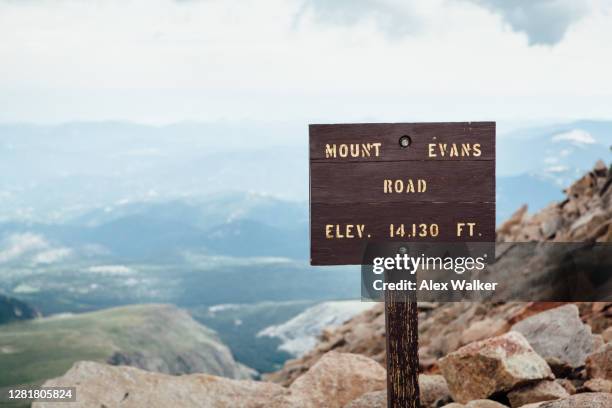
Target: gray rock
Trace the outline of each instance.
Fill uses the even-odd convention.
[[[593,337],[590,326],[583,323],[579,316],[579,311],[576,305],[570,304],[543,312],[525,319],[513,326],[511,330],[519,332],[525,337],[536,352],[541,356],[554,368],[561,370],[565,368],[576,368],[584,366],[586,358],[594,349]]]

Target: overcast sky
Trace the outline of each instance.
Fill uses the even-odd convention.
[[[612,0],[599,0],[139,0],[0,0],[0,122],[53,122],[116,119],[150,123],[164,123],[187,120],[342,121],[488,120],[515,121],[569,120],[579,118],[612,118]]]

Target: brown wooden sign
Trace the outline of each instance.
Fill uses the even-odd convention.
[[[427,123],[310,125],[310,169],[311,265],[361,264],[367,242],[404,241],[495,241],[495,123],[491,122],[465,123]]]
[[[371,124],[310,125],[310,169],[311,265],[361,264],[368,242],[408,241],[427,241],[452,242],[461,241],[495,241],[495,124],[491,122],[476,123]],[[402,301],[394,291],[386,291],[385,296],[387,371],[387,399],[389,408],[419,408],[418,359],[418,317],[416,300]]]

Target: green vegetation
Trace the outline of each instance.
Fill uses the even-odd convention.
[[[244,369],[234,361],[227,347],[220,343],[215,333],[195,321],[185,312],[173,306],[163,305],[136,305],[76,315],[64,315],[7,324],[0,327],[0,391],[3,395],[8,386],[41,384],[44,380],[62,375],[77,361],[86,360],[107,361],[111,359],[146,369],[175,374],[194,372],[203,372],[237,378],[245,377]]]

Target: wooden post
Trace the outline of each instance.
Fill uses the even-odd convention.
[[[418,315],[416,299],[408,299],[405,295],[389,289],[385,294],[386,351],[387,355],[387,408],[420,408],[418,376],[419,365],[418,348]]]

